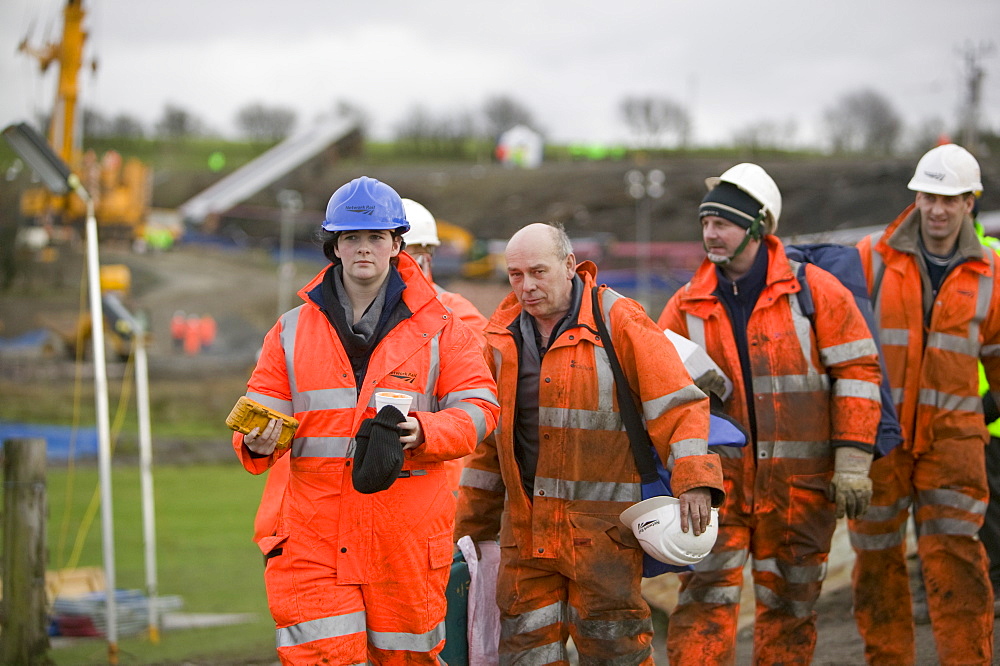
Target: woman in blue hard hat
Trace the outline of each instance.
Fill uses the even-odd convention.
[[[290,449],[275,449],[280,423],[272,420],[263,431],[233,435],[236,453],[247,470],[259,475],[285,454],[290,457],[288,486],[281,501],[275,533],[258,540],[266,559],[265,579],[270,609],[276,623],[278,655],[285,664],[436,663],[444,642],[445,588],[450,570],[455,503],[444,462],[468,454],[497,425],[497,391],[472,331],[452,318],[414,260],[403,251],[402,235],[409,228],[400,197],[390,186],[363,176],[339,188],[330,199],[321,231],[325,256],[332,262],[298,293],[306,303],[283,315],[265,338],[261,357],[248,383],[247,396],[300,422]],[[414,398],[409,415],[374,408],[374,395],[381,390],[402,393]],[[402,467],[391,468],[390,478],[374,478],[373,459],[397,456],[402,448]]]

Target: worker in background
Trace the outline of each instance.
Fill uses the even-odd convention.
[[[989,384],[981,361],[979,365],[980,383],[980,394],[983,400],[983,409],[990,438],[985,450],[985,464],[990,497],[979,536],[985,548],[989,562],[989,577],[994,593],[994,616],[1000,614],[1000,406],[989,390]],[[975,231],[982,244],[1000,255],[1000,239],[987,235],[978,219],[979,201],[977,196],[972,213]]]
[[[187,317],[185,324],[183,346],[185,354],[189,356],[194,356],[200,353],[202,346],[202,340],[200,326],[200,318],[196,315],[192,314]]]
[[[207,350],[211,349],[215,341],[217,333],[217,327],[216,322],[210,314],[203,314],[199,320],[199,331],[202,349]]]
[[[445,589],[451,565],[455,502],[444,461],[466,455],[495,427],[498,414],[496,388],[473,332],[450,316],[415,262],[403,249],[402,235],[409,228],[400,197],[389,185],[363,176],[339,188],[329,200],[320,236],[329,264],[299,292],[305,303],[283,315],[265,337],[260,358],[248,384],[247,396],[300,422],[290,449],[275,449],[281,424],[272,419],[264,430],[234,435],[233,445],[241,462],[250,473],[263,473],[282,456],[290,456],[289,480],[282,497],[275,533],[257,542],[266,559],[265,580],[270,610],[277,626],[277,652],[283,664],[435,663],[444,643]],[[375,413],[374,400],[376,391],[401,393],[413,398],[412,410],[405,416],[390,405]]]
[[[446,291],[433,282],[432,271],[432,256],[435,247],[439,245],[436,221],[430,212],[422,205],[410,199],[402,198],[403,205],[409,228],[403,235],[406,252],[417,262],[426,278],[431,282],[439,301],[462,321],[475,331],[481,342],[487,320],[468,300],[456,293]],[[261,500],[254,522],[254,542],[275,533],[279,509],[288,478],[288,456],[278,459],[268,472]],[[465,457],[447,461],[453,489],[457,492],[461,471]]]
[[[486,330],[486,359],[500,383],[501,423],[466,462],[461,481],[455,540],[467,535],[476,543],[499,538],[501,555],[496,597],[501,614],[500,663],[568,663],[565,642],[570,635],[583,663],[653,664],[651,611],[641,595],[642,551],[631,530],[620,522],[619,513],[640,500],[640,478],[615,400],[614,380],[595,320],[600,315],[607,321],[616,354],[643,411],[650,436],[661,460],[672,473],[672,489],[680,501],[683,530],[700,534],[708,525],[711,507],[723,499],[719,458],[707,451],[709,408],[707,396],[694,386],[674,347],[637,303],[603,286],[598,289],[602,313],[595,313],[592,304],[597,269],[590,261],[577,265],[569,239],[560,227],[534,223],[513,234],[504,253],[512,291],[493,314]]]
[[[993,598],[985,550],[977,537],[989,499],[984,457],[988,434],[979,398],[977,362],[981,360],[995,398],[1000,387],[1000,278],[996,254],[981,244],[975,233],[971,213],[982,187],[978,162],[964,148],[949,143],[932,149],[921,158],[908,187],[916,192],[915,201],[884,231],[862,239],[859,248],[875,306],[885,363],[906,441],[874,464],[871,471],[874,487],[871,510],[861,519],[848,523],[856,559],[853,576],[854,612],[869,663],[914,664],[914,625],[905,559],[905,526],[912,507],[930,617],[941,663],[989,664],[993,655]]]
[[[719,536],[711,553],[689,573],[682,573],[678,603],[669,620],[667,647],[671,665],[735,664],[736,636],[744,566],[750,557],[756,600],[753,645],[754,664],[810,663],[816,643],[816,614],[813,609],[821,591],[837,517],[863,514],[872,492],[868,476],[881,409],[879,388],[881,377],[876,345],[852,294],[835,276],[810,263],[804,271],[815,305],[814,322],[802,314],[796,294],[800,288],[796,265],[787,258],[782,242],[774,235],[781,212],[781,193],[762,167],[744,162],[705,182],[709,189],[698,208],[706,257],[689,282],[671,297],[659,319],[659,325],[699,343],[732,381],[733,392],[722,408],[751,434],[752,447],[723,447],[722,459],[727,495],[720,512]]]
[[[173,314],[170,321],[170,333],[174,348],[177,352],[183,350],[187,326],[187,319],[185,313],[181,310],[176,310]]]
[[[486,328],[487,320],[472,303],[458,293],[446,291],[435,283],[432,274],[433,256],[435,248],[441,245],[438,235],[436,220],[427,208],[412,199],[403,198],[403,203],[411,229],[403,235],[406,242],[406,251],[415,259],[427,278],[432,282],[441,302],[460,319],[480,334]]]

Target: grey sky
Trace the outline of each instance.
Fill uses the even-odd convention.
[[[617,107],[625,95],[667,95],[686,106],[694,118],[694,139],[699,143],[727,141],[734,131],[763,120],[796,123],[798,141],[810,141],[822,133],[822,112],[846,92],[870,87],[886,95],[910,127],[935,116],[954,126],[962,96],[963,63],[957,52],[965,44],[995,43],[992,53],[984,58],[983,125],[1000,132],[1000,5],[996,0],[846,0],[835,3],[785,0],[671,0],[586,3],[557,0],[470,2],[466,0],[382,1],[360,4],[298,0],[176,0],[166,3],[143,0],[83,0],[90,13],[88,53],[100,61],[97,75],[84,74],[84,101],[105,113],[128,112],[151,124],[169,102],[190,111],[221,131],[232,133],[235,111],[253,101],[293,107],[303,123],[344,99],[369,111],[377,135],[387,136],[417,103],[436,116],[478,109],[487,96],[506,93],[524,104],[553,139],[560,141],[615,141],[629,137]],[[27,118],[50,107],[56,85],[53,70],[42,78],[34,60],[16,52],[17,43],[29,33],[32,45],[57,35],[64,0],[1,0],[0,5],[0,125]]]

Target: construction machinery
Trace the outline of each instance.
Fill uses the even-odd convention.
[[[94,199],[95,215],[103,239],[141,240],[151,203],[151,169],[135,158],[125,160],[115,151],[108,151],[100,158],[92,151],[82,152],[82,134],[78,131],[83,114],[79,104],[79,74],[83,66],[83,52],[87,34],[83,25],[86,14],[82,0],[67,0],[63,13],[62,40],[35,47],[29,45],[27,36],[20,44],[18,50],[35,58],[43,74],[55,63],[59,69],[58,84],[48,130],[48,141],[54,150],[79,176],[85,188]],[[32,187],[21,195],[20,212],[29,223],[56,231],[60,225],[82,225],[86,212],[86,204],[74,193],[57,195],[42,187]]]

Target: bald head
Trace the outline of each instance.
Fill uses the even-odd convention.
[[[509,280],[513,291],[525,311],[534,317],[542,332],[547,335],[571,307],[572,283],[575,273],[575,258],[568,238],[562,229],[542,223],[529,224],[514,234],[508,243],[505,253]]]

